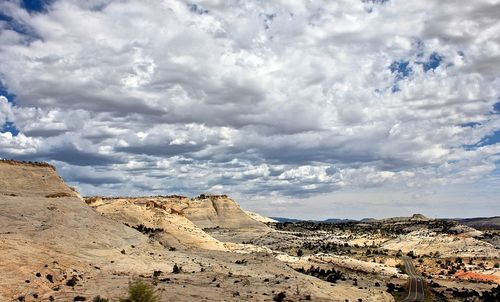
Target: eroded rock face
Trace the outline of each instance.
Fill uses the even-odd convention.
[[[188,199],[175,197],[148,197],[126,198],[94,198],[87,198],[87,203],[91,205],[96,211],[107,217],[137,229],[154,238],[167,248],[183,249],[196,248],[212,250],[226,251],[224,244],[209,235],[184,216],[183,211],[188,205]]]
[[[253,219],[245,212],[231,199],[225,195],[201,195],[193,200],[183,196],[174,195],[170,196],[160,196],[138,197],[129,198],[125,197],[114,198],[90,197],[86,199],[86,203],[105,216],[114,220],[136,228],[141,225],[153,229],[157,229],[154,235],[159,240],[167,247],[184,248],[197,248],[213,250],[227,250],[226,246],[221,242],[205,232],[203,229],[222,229],[237,232],[251,232],[272,231],[266,225]]]
[[[0,160],[0,195],[9,196],[30,197],[28,196],[43,197],[48,196],[53,198],[62,197],[76,197],[77,195],[75,191],[66,185],[56,172],[54,167],[48,164],[40,163],[26,163],[15,161]]]
[[[216,227],[228,229],[267,229],[266,225],[253,219],[238,206],[236,202],[225,195],[200,195],[200,196],[190,201],[187,208],[183,211],[187,218],[201,228],[216,228]]]
[[[118,201],[122,202],[127,201],[136,205],[165,210],[168,213],[185,217],[201,229],[212,228],[218,228],[238,230],[254,229],[261,230],[270,230],[265,224],[253,218],[239,207],[237,203],[226,195],[207,195],[203,194],[195,198],[191,199],[187,197],[178,195],[162,196],[130,197],[104,198],[106,197],[87,197],[86,202],[97,209],[104,204],[111,204]]]

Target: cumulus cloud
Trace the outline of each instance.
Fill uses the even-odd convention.
[[[17,0],[0,2],[0,81],[11,98],[0,97],[0,126],[10,121],[21,131],[17,136],[5,130],[0,134],[0,156],[53,161],[64,172],[65,178],[86,193],[134,194],[166,192],[192,194],[208,191],[236,194],[247,201],[261,195],[278,200],[316,196],[341,190],[397,186],[409,188],[475,181],[487,178],[498,171],[499,147],[496,143],[485,144],[485,137],[497,134],[500,128],[498,109],[500,98],[500,41],[499,2],[481,0],[458,6],[452,1],[272,1],[242,1],[231,3],[216,1],[149,0],[145,1],[50,1],[40,10],[27,9]],[[120,181],[128,184],[121,187],[116,184]]]

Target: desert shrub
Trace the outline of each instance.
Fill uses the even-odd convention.
[[[53,278],[54,277],[50,274],[47,274],[46,277],[46,279],[52,283],[54,283]]]
[[[93,302],[109,302],[109,299],[103,298],[102,297],[98,295],[99,296],[95,296],[92,301]]]
[[[296,271],[309,275],[319,278],[331,283],[336,283],[336,282],[344,277],[341,271],[338,271],[334,269],[335,268],[325,270],[318,267],[311,266],[310,268],[306,270],[302,267],[303,268],[296,269]]]
[[[54,170],[54,171],[56,170],[55,167],[47,163],[43,162],[22,161],[20,161],[9,159],[11,160],[4,159],[0,159],[0,162],[12,165],[20,165],[37,166],[48,167]]]
[[[400,263],[396,265],[396,268],[398,268],[400,272],[400,273],[405,274],[407,274],[406,267],[406,266]]]
[[[285,292],[281,292],[277,294],[273,297],[273,301],[280,302],[284,301],[286,297],[286,296]]]
[[[56,193],[52,193],[45,196],[47,198],[56,198],[67,197],[71,197],[71,194],[64,192],[58,192]]]
[[[162,271],[160,270],[156,271],[153,272],[153,277],[159,277],[161,275]]]
[[[500,285],[496,285],[498,286],[495,288],[493,288],[489,291],[483,292],[482,295],[484,301],[500,301]]]
[[[74,287],[77,283],[78,279],[77,277],[73,275],[71,279],[69,279],[66,283],[67,286]]]
[[[128,293],[128,297],[119,299],[120,302],[160,302],[160,300],[156,293],[156,292],[153,286],[141,280],[137,279],[129,282]]]
[[[142,224],[140,224],[136,226],[133,226],[133,228],[144,234],[152,234],[165,231],[161,228],[154,228],[148,227]]]
[[[172,271],[172,273],[177,274],[181,272],[182,271],[182,267],[180,267],[176,264],[174,264]]]
[[[410,258],[415,259],[416,257],[415,253],[413,252],[415,251],[410,251],[406,254],[408,257],[412,257]]]

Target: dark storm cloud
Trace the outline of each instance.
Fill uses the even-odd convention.
[[[121,152],[141,154],[152,155],[163,157],[171,157],[177,155],[186,154],[184,155],[189,156],[189,153],[195,152],[203,149],[203,146],[199,145],[178,145],[162,144],[157,145],[134,146],[126,147],[118,147],[114,150]]]

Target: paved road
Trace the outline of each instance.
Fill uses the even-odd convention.
[[[423,301],[424,299],[424,281],[421,277],[417,275],[411,259],[408,257],[404,257],[403,259],[407,274],[409,275],[409,292],[407,297],[402,302]]]

